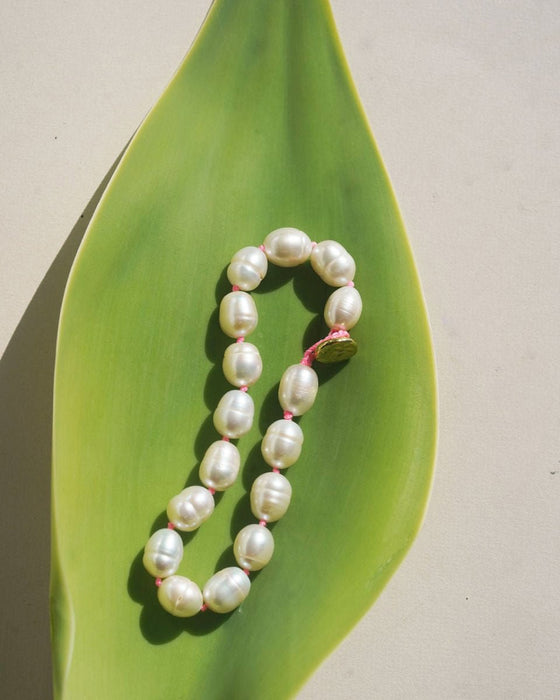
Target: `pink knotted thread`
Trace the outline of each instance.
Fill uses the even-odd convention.
[[[175,525],[171,522],[168,522],[167,528],[173,530],[175,529]]]
[[[237,344],[238,343],[240,343],[244,342],[245,339],[244,336],[241,336],[236,339]]]
[[[232,287],[232,291],[240,291],[240,289],[239,285],[234,284]]]
[[[228,442],[230,441],[230,437],[225,435],[221,437],[224,442]]]
[[[216,490],[214,488],[210,487],[209,486],[207,490],[211,493],[210,494],[213,496],[216,492]]]
[[[300,364],[311,367],[316,357],[316,350],[319,345],[324,342],[331,339],[346,337],[350,337],[349,331],[333,328],[329,333],[329,334],[312,345],[305,351]]]
[[[260,520],[259,521],[259,525],[263,527],[267,527],[267,521],[263,519],[262,519]]]
[[[207,604],[203,604],[200,609],[201,612],[205,612],[208,608]]]
[[[293,413],[287,410],[285,410],[283,416],[284,419],[287,420],[292,420],[293,416]]]
[[[161,586],[162,582],[162,579],[158,577],[158,578],[155,579],[155,584],[157,587]]]
[[[239,387],[239,390],[243,392],[247,392],[248,390],[248,386],[246,385],[242,385],[244,386]]]

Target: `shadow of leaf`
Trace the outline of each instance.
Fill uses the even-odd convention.
[[[49,610],[51,434],[52,426],[53,382],[58,321],[63,296],[70,269],[83,236],[105,189],[125,150],[124,148],[103,179],[74,226],[34,295],[18,325],[0,361],[0,524],[4,533],[11,533],[18,529],[18,546],[14,548],[11,536],[3,538],[4,560],[10,562],[0,577],[0,597],[2,601],[0,641],[3,697],[51,698],[52,692]],[[30,649],[33,655],[33,663],[29,664]]]

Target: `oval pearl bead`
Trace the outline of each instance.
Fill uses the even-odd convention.
[[[175,616],[183,618],[192,616],[199,612],[203,602],[202,594],[198,585],[186,577],[174,575],[163,580],[158,589],[157,597],[161,605],[166,611]]]
[[[164,578],[175,573],[183,557],[183,543],[181,538],[178,533],[173,530],[168,528],[164,528],[156,531],[149,539],[144,549],[143,562],[145,568],[152,576]]]
[[[213,421],[217,430],[221,435],[233,438],[238,438],[245,434],[251,429],[254,415],[254,404],[252,398],[245,392],[238,390],[230,390],[221,398],[213,416]]]
[[[296,416],[301,415],[311,408],[315,400],[318,389],[318,378],[316,373],[311,367],[300,364],[292,365],[286,369],[281,379],[279,389],[279,401],[283,409],[290,412]]]
[[[227,277],[231,284],[239,286],[241,290],[248,291],[254,290],[260,283],[266,274],[268,266],[268,261],[266,256],[262,250],[253,246],[249,246],[241,249],[235,253],[227,270]]]
[[[300,456],[304,438],[302,430],[298,424],[290,420],[281,419],[272,423],[267,430],[261,444],[261,452],[266,462],[272,467],[284,469],[294,464]]]
[[[251,583],[248,577],[240,568],[234,567],[229,567],[219,571],[210,578],[204,587],[203,594],[204,601],[211,610],[218,613],[226,613],[231,611],[238,607],[247,596],[250,590]]]
[[[224,333],[230,337],[236,338],[248,335],[256,328],[258,320],[258,315],[255,303],[251,295],[243,291],[233,291],[226,295],[221,301],[219,313],[219,320],[220,326]]]
[[[237,342],[228,346],[225,351],[222,366],[224,375],[229,383],[237,387],[253,385],[259,378],[262,372],[262,360],[259,352],[256,346],[247,342]]]
[[[359,319],[362,311],[362,300],[358,291],[353,287],[348,286],[338,289],[330,295],[326,303],[324,313],[324,317],[327,324],[330,329],[339,329],[348,330],[355,326]]]
[[[206,451],[200,466],[199,473],[200,479],[204,485],[217,491],[223,491],[233,484],[237,477],[240,466],[240,455],[236,446],[229,442],[222,440],[218,440],[211,444]]]
[[[178,529],[182,531],[192,531],[196,529],[212,515],[214,508],[214,500],[212,494],[204,487],[195,485],[186,488],[170,500],[167,509],[167,515],[170,522]]]
[[[342,245],[335,241],[329,240],[319,242],[312,250],[310,259],[312,267],[319,276],[325,283],[336,287],[340,287],[346,285],[353,280],[356,268],[355,261]]]
[[[273,554],[274,548],[274,540],[270,531],[264,526],[252,524],[243,528],[238,534],[234,543],[234,554],[237,562],[241,568],[256,571],[261,569],[268,564]]]
[[[309,258],[312,248],[312,243],[308,235],[302,231],[294,228],[287,227],[274,230],[265,238],[264,244],[266,256],[270,262],[282,267],[292,267],[300,264],[304,262]]]
[[[259,476],[253,483],[250,496],[251,502],[251,509],[254,516],[260,520],[264,520],[267,522],[275,522],[284,516],[290,504],[292,493],[292,488],[290,482],[281,474],[273,472],[267,472]]]

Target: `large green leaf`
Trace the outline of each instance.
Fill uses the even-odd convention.
[[[326,0],[217,0],[189,56],[132,141],[92,221],[73,268],[63,303],[56,362],[53,481],[53,639],[57,693],[68,698],[282,698],[290,696],[371,605],[409,548],[421,521],[431,481],[435,428],[435,390],[429,334],[418,279],[391,189],[349,78]],[[305,434],[304,456],[288,473],[295,494],[287,516],[273,527],[277,550],[270,565],[254,578],[251,593],[240,609],[224,617],[207,612],[190,620],[173,619],[158,606],[153,580],[141,567],[141,551],[151,531],[165,524],[165,505],[186,483],[197,483],[197,466],[207,446],[217,437],[210,418],[219,398],[229,388],[221,373],[221,357],[229,341],[218,328],[216,305],[229,287],[223,270],[238,247],[260,243],[268,232],[280,226],[299,226],[317,240],[333,238],[343,243],[358,261],[356,283],[365,301],[363,316],[353,335],[361,345],[358,356],[344,366],[320,371],[322,385],[314,408],[300,420]],[[253,430],[238,442],[245,464],[239,483],[223,495],[213,517],[195,535],[185,536],[186,552],[180,571],[202,584],[217,568],[233,564],[231,541],[241,526],[252,521],[247,494],[254,476],[266,469],[259,456],[259,441],[268,423],[281,415],[275,393],[283,368],[300,359],[303,348],[325,333],[321,310],[330,291],[306,266],[292,270],[272,270],[255,296],[260,314],[259,328],[250,338],[260,347],[266,370],[252,392],[258,413]]]

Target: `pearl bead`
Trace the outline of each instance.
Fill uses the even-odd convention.
[[[204,601],[211,610],[218,613],[226,613],[231,611],[238,607],[248,595],[251,584],[249,578],[240,568],[234,567],[229,567],[219,571],[210,578],[204,587],[203,594]]]
[[[251,295],[243,291],[235,291],[226,295],[221,301],[219,313],[219,320],[220,326],[224,333],[230,337],[236,338],[248,335],[256,328],[258,320],[258,315],[255,303]]]
[[[217,491],[223,491],[233,484],[237,477],[240,466],[240,455],[236,446],[229,442],[222,440],[218,440],[211,444],[207,450],[200,465],[199,474],[200,479],[207,487],[215,489]]]
[[[348,330],[352,328],[359,320],[362,310],[362,302],[360,294],[354,287],[346,286],[336,290],[330,296],[327,301],[325,306],[324,317],[329,328]]]
[[[329,240],[318,243],[312,250],[310,259],[312,267],[322,280],[327,284],[338,287],[344,286],[353,280],[356,268],[355,261],[342,245],[335,241]]]
[[[239,286],[241,290],[248,291],[254,290],[260,283],[266,274],[268,266],[267,258],[263,251],[258,248],[253,246],[243,248],[235,253],[227,270],[227,277],[231,284]]]
[[[187,488],[171,499],[167,508],[167,515],[170,522],[181,531],[192,531],[196,529],[211,516],[214,510],[214,500],[212,495],[206,488],[196,485]]]
[[[272,556],[274,549],[274,540],[270,531],[264,526],[252,524],[243,528],[238,534],[234,543],[234,554],[237,562],[241,568],[256,571],[261,569],[268,564]]]
[[[265,251],[269,261],[281,267],[291,267],[296,266],[304,262],[309,258],[312,248],[312,244],[310,239],[307,234],[300,230],[293,228],[286,227],[275,230],[268,234],[264,242]]]
[[[185,577],[174,575],[163,580],[158,589],[157,597],[161,605],[166,611],[175,616],[184,618],[192,616],[199,612],[203,602],[202,594],[197,584]]]
[[[180,563],[183,556],[183,543],[181,538],[178,533],[173,530],[168,528],[164,528],[156,531],[149,539],[144,549],[143,562],[145,568],[152,576],[164,578],[175,573]]]
[[[279,400],[283,409],[290,412],[296,416],[301,415],[311,408],[315,400],[318,389],[318,378],[316,373],[311,367],[300,364],[292,365],[286,369],[281,379],[279,389]]]
[[[272,423],[269,427],[262,441],[261,448],[262,454],[265,460],[271,467],[284,469],[294,464],[300,456],[304,439],[302,430],[298,424],[290,420],[281,419]]]
[[[237,387],[253,385],[259,378],[262,372],[262,359],[256,346],[247,342],[236,342],[227,347],[224,355],[222,367],[225,376],[228,382]]]
[[[221,398],[213,416],[213,421],[217,430],[221,435],[233,438],[238,438],[245,434],[251,429],[254,415],[254,404],[252,398],[245,392],[238,390],[230,390]]]
[[[283,517],[289,506],[292,493],[292,488],[290,482],[281,474],[273,472],[267,472],[259,476],[253,483],[250,496],[251,502],[251,509],[254,516],[260,520],[264,520],[267,522],[274,522]]]

